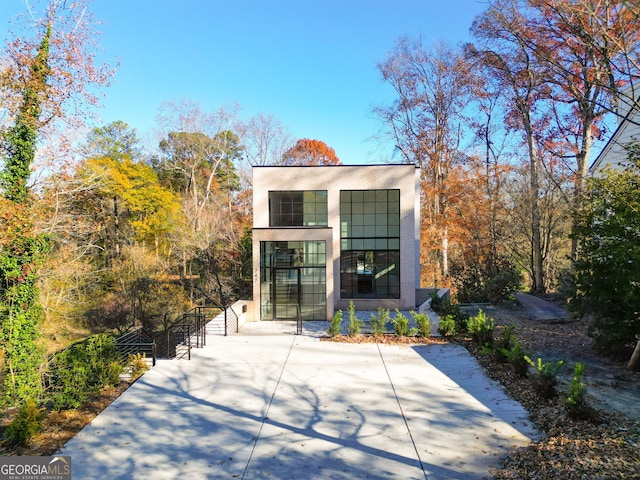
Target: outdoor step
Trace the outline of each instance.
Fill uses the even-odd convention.
[[[225,332],[224,321],[223,321],[215,319],[206,324],[206,332],[207,334],[216,335],[224,335]]]

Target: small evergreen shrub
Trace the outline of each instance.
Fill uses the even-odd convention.
[[[360,334],[364,322],[358,318],[355,311],[355,307],[353,301],[349,301],[349,321],[347,325],[347,334],[350,336],[354,336]]]
[[[146,355],[143,353],[139,353],[135,354],[129,354],[127,358],[127,369],[132,379],[136,379],[143,375],[147,371],[149,367],[146,360]]]
[[[455,319],[453,315],[450,314],[443,317],[439,317],[438,324],[438,330],[440,334],[446,337],[453,337],[457,334],[456,323]]]
[[[328,336],[333,337],[339,336],[341,333],[342,316],[343,314],[342,309],[335,312],[328,329],[326,333]]]
[[[395,335],[399,337],[408,336],[409,334],[409,319],[405,316],[396,308],[396,316],[393,320],[393,327]]]
[[[592,410],[587,403],[586,398],[586,385],[581,381],[584,370],[584,364],[579,362],[575,364],[573,378],[569,386],[569,389],[567,397],[565,401],[565,408],[569,416],[576,419],[584,419],[589,418],[592,414]]]
[[[506,359],[509,364],[512,368],[514,372],[514,374],[522,378],[527,377],[528,371],[529,363],[528,363],[525,351],[517,340],[515,340],[514,344],[510,350],[506,351]]]
[[[421,337],[425,337],[426,338],[430,336],[431,328],[431,324],[430,319],[427,314],[423,313],[418,313],[414,311],[409,312],[417,325],[417,335]]]
[[[371,331],[374,336],[379,336],[386,333],[389,320],[389,310],[381,307],[377,311],[377,315],[372,313],[370,319]]]
[[[534,388],[539,395],[543,398],[548,399],[555,397],[557,394],[556,388],[558,381],[557,376],[562,366],[564,365],[564,361],[560,360],[554,363],[550,362],[543,362],[542,358],[538,357],[536,362],[534,362],[527,356],[525,356],[526,362],[533,366],[537,374],[534,380]]]
[[[43,421],[46,414],[44,410],[39,408],[33,399],[27,399],[22,405],[14,418],[7,426],[4,432],[4,440],[11,445],[16,446],[27,445],[32,437],[41,430]]]
[[[518,344],[514,334],[515,328],[513,325],[507,325],[502,330],[499,336],[495,341],[494,346],[494,355],[497,361],[503,363],[508,362],[509,352]]]
[[[483,311],[480,309],[477,315],[468,319],[467,322],[467,330],[474,340],[481,346],[488,345],[493,345],[493,332],[495,328],[495,323],[492,317],[488,319]]]
[[[461,333],[467,331],[467,324],[469,317],[469,315],[461,311],[460,307],[457,304],[452,306],[454,307],[448,311],[447,310],[447,314],[451,314],[454,318],[456,323],[456,327],[457,331]]]

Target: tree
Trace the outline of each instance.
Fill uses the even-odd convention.
[[[576,290],[573,305],[580,314],[590,314],[593,318],[589,332],[598,348],[610,354],[631,354],[640,333],[640,287],[637,280],[640,274],[640,186],[640,146],[636,144],[628,147],[629,166],[625,171],[607,170],[590,179],[587,200],[578,214],[579,222],[575,233],[579,241],[578,259],[575,266]]]
[[[0,108],[9,128],[1,132],[3,169],[0,180],[3,214],[0,231],[0,333],[4,358],[1,377],[3,381],[2,401],[15,404],[30,398],[36,398],[41,392],[40,364],[42,357],[36,342],[42,313],[36,286],[40,266],[51,245],[49,238],[38,231],[35,215],[38,198],[32,194],[29,184],[37,156],[45,158],[43,147],[54,137],[59,147],[58,156],[64,151],[67,125],[78,126],[84,117],[85,107],[96,103],[95,88],[89,89],[89,85],[100,86],[107,82],[111,68],[95,66],[95,33],[91,14],[82,0],[71,4],[61,0],[45,1],[43,17],[37,20],[38,9],[36,3],[30,6],[30,17],[17,23],[2,53],[2,69],[0,73]]]
[[[282,158],[281,165],[289,166],[304,165],[339,165],[341,163],[335,152],[335,150],[319,140],[315,140],[304,138],[296,141],[295,145],[283,153]]]
[[[133,162],[128,156],[124,155],[119,158],[105,157],[87,159],[79,170],[79,175],[93,184],[91,195],[97,218],[103,218],[104,224],[96,231],[103,232],[105,251],[112,257],[119,256],[122,243],[129,244],[139,242],[156,251],[162,242],[164,236],[175,227],[180,209],[179,201],[175,194],[161,185],[155,172],[148,164],[141,162]],[[83,200],[88,203],[89,197],[85,196]],[[80,207],[86,209],[88,204]]]
[[[378,67],[383,79],[393,87],[397,97],[392,106],[376,108],[376,112],[388,128],[387,135],[392,138],[404,161],[421,166],[421,179],[424,219],[430,225],[424,225],[422,231],[423,246],[432,239],[434,232],[439,240],[439,247],[430,251],[439,267],[442,276],[446,278],[449,273],[449,195],[451,186],[450,171],[465,161],[460,149],[461,125],[466,121],[463,113],[470,97],[475,79],[469,64],[459,53],[442,44],[426,49],[419,42],[403,38],[397,41],[394,49]]]
[[[37,25],[35,38],[28,34],[9,41],[3,54],[4,66],[0,76],[1,109],[13,125],[2,133],[2,157],[4,165],[0,179],[0,189],[2,196],[2,236],[0,240],[0,334],[4,359],[2,377],[4,381],[3,401],[14,404],[39,395],[43,391],[39,370],[42,357],[36,342],[38,335],[38,325],[42,317],[36,285],[39,269],[50,246],[49,239],[36,231],[34,224],[33,196],[28,185],[39,142],[56,121],[62,118],[71,119],[70,113],[78,110],[66,108],[75,100],[92,98],[85,86],[89,83],[102,83],[107,79],[94,68],[93,55],[87,53],[85,41],[90,38],[87,20],[91,17],[62,1],[48,1],[44,20]]]
[[[557,157],[576,160],[568,163],[574,171],[572,210],[577,212],[582,201],[588,174],[589,161],[594,140],[599,132],[599,124],[605,113],[615,111],[615,102],[623,98],[628,102],[635,103],[635,98],[625,95],[620,88],[638,79],[637,61],[640,50],[640,37],[636,22],[638,6],[635,2],[592,0],[529,0],[522,2],[516,0],[507,2],[510,6],[507,12],[516,12],[523,22],[521,28],[513,31],[514,35],[541,68],[553,102],[551,111],[556,127],[555,138],[564,140],[554,144]],[[575,235],[572,240],[571,259],[575,260],[577,244]]]
[[[170,107],[169,115],[163,119],[165,126],[170,128],[160,143],[160,151],[153,163],[164,183],[181,194],[184,223],[172,236],[176,259],[182,267],[179,272],[184,283],[190,287],[192,297],[197,294],[210,301],[217,296],[217,303],[225,303],[235,295],[230,286],[233,282],[229,277],[227,268],[229,260],[235,256],[239,248],[243,225],[235,220],[243,215],[236,208],[236,190],[240,187],[235,167],[244,152],[239,137],[231,128],[236,124],[233,113],[223,109],[210,113],[203,112],[195,105],[187,103]]]
[[[135,129],[130,127],[127,123],[121,120],[118,120],[101,127],[95,127],[89,134],[83,148],[83,152],[86,158],[93,157],[93,158],[104,157],[119,158],[126,155],[133,159],[140,157],[139,142],[140,142]]]
[[[534,55],[521,38],[521,31],[527,27],[525,17],[517,8],[517,2],[509,1],[499,2],[490,8],[474,21],[472,31],[475,37],[482,42],[482,46],[466,45],[466,51],[470,57],[478,59],[483,67],[499,84],[503,93],[508,96],[509,109],[506,120],[507,124],[521,131],[527,149],[529,162],[528,176],[530,181],[528,191],[530,214],[532,291],[545,292],[541,218],[539,201],[540,195],[540,149],[538,144],[543,130],[548,122],[547,110],[540,105],[548,96],[548,88],[544,81],[541,67],[536,63]]]
[[[2,229],[4,233],[0,245],[0,331],[4,361],[3,370],[4,382],[3,401],[15,404],[28,398],[37,397],[43,389],[38,370],[42,357],[36,342],[38,335],[37,326],[41,318],[41,310],[37,302],[38,296],[36,285],[38,269],[48,248],[47,237],[35,233],[31,217],[29,193],[27,186],[31,166],[35,158],[38,128],[41,112],[40,96],[47,92],[47,79],[50,73],[48,63],[52,25],[47,25],[36,53],[29,61],[29,82],[24,89],[22,102],[17,113],[14,125],[4,136],[5,164],[1,179],[2,195]]]
[[[210,203],[213,199],[214,193],[220,189],[226,192],[234,191],[239,188],[239,181],[235,169],[235,163],[240,159],[242,152],[240,139],[231,128],[234,122],[234,113],[222,108],[216,112],[208,113],[202,111],[197,105],[188,102],[180,104],[170,104],[164,107],[168,112],[160,119],[166,132],[160,142],[158,154],[152,161],[162,180],[176,191],[182,194],[186,203],[188,197],[189,205],[184,205],[184,211],[196,229]]]
[[[252,166],[277,165],[283,157],[285,152],[291,149],[292,138],[290,134],[280,121],[274,117],[261,114],[251,118],[242,124],[241,129],[242,133],[241,137],[247,162]]]
[[[38,96],[39,114],[33,125],[38,134],[38,154],[32,167],[50,171],[65,168],[69,160],[72,143],[91,115],[90,109],[99,104],[100,87],[107,85],[115,70],[111,65],[98,63],[95,53],[100,50],[97,23],[88,6],[88,0],[69,2],[65,0],[33,0],[28,2],[28,13],[12,21],[8,39],[2,54],[2,68],[0,72],[0,108],[4,117],[12,121],[23,104],[24,92],[29,91]],[[38,86],[38,77],[32,74],[30,65],[46,33],[48,40],[46,74],[45,82]],[[28,182],[32,182],[38,177],[33,173]]]

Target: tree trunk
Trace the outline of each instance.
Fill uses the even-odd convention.
[[[583,135],[581,144],[581,148],[576,157],[577,169],[577,173],[574,186],[573,208],[572,233],[575,233],[577,226],[577,214],[582,205],[587,188],[588,172],[588,163],[593,142],[593,136],[591,133],[594,119],[592,113],[583,119]],[[578,241],[575,235],[571,235],[571,249],[570,253],[571,265],[573,267],[577,258]]]
[[[628,363],[626,368],[631,371],[640,371],[640,337],[638,337],[638,342],[635,348],[631,358]]]
[[[544,282],[543,259],[542,252],[541,227],[539,200],[538,164],[537,149],[530,125],[527,129],[527,137],[530,160],[530,191],[531,209],[532,255],[533,283],[532,290],[539,293],[544,293],[545,289]]]
[[[114,228],[114,239],[115,257],[118,258],[120,257],[120,248],[119,221],[118,198],[114,195],[113,202]]]
[[[445,278],[449,277],[449,272],[448,249],[448,229],[446,225],[443,227],[442,246],[442,273]]]

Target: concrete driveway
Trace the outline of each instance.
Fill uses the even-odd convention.
[[[192,360],[162,360],[58,452],[72,457],[73,479],[298,479],[482,479],[509,448],[526,445],[538,435],[526,417],[526,411],[486,377],[477,363],[462,347],[454,345],[402,346],[321,342],[312,336],[279,335],[208,337],[206,348],[194,350]]]

